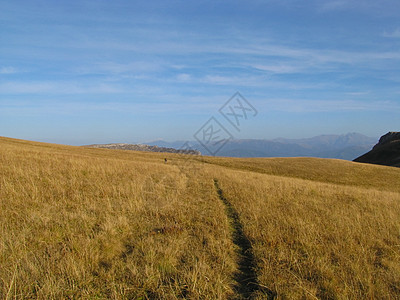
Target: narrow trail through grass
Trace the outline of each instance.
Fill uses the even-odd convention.
[[[276,296],[274,292],[266,288],[259,285],[257,281],[257,276],[255,270],[255,260],[252,249],[251,243],[244,233],[243,226],[240,220],[239,214],[229,201],[224,197],[223,192],[219,185],[218,180],[214,178],[214,184],[220,200],[224,203],[229,221],[232,228],[232,239],[234,243],[238,248],[239,259],[238,264],[238,271],[235,276],[236,285],[235,290],[238,295],[237,299],[251,299],[256,291],[262,291],[267,297],[267,299],[275,299]]]

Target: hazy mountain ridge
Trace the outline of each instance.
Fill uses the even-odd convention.
[[[335,158],[348,160],[352,160],[357,157],[366,152],[375,144],[378,139],[357,133],[350,133],[341,135],[322,135],[309,138],[295,139],[278,138],[269,140],[265,139],[242,139],[232,140],[226,143],[216,155],[217,156],[246,157],[308,157]],[[181,141],[170,142],[161,141],[147,143],[151,145],[165,146],[179,149],[185,142]],[[198,142],[191,142],[192,148],[200,150],[203,154],[207,155],[208,151],[201,146]]]

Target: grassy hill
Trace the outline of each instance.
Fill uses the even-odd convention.
[[[169,299],[184,298],[195,299],[268,298],[289,299],[354,299],[377,298],[396,299],[400,294],[400,169],[335,160],[304,158],[236,159],[73,147],[0,138],[0,296],[5,299],[93,298],[98,299]]]

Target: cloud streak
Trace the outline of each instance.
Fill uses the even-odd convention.
[[[400,115],[400,103],[393,101],[372,101],[374,102],[350,99],[345,100],[339,99],[323,99],[319,100],[299,99],[266,99],[258,106],[262,106],[265,111],[274,111],[296,113],[321,113],[344,112],[367,112],[365,111],[374,112],[390,112],[397,111]]]
[[[385,37],[390,38],[400,38],[400,28],[398,28],[393,31],[389,32],[385,31],[382,35]]]
[[[18,73],[18,70],[16,68],[9,66],[5,67],[0,67],[0,74],[5,74],[3,75],[10,74],[14,74]]]
[[[32,82],[15,82],[9,81],[7,82],[0,83],[0,93],[7,94],[14,94],[18,95],[31,94],[56,94],[60,95],[83,94],[92,94],[115,93],[119,93],[123,90],[119,87],[114,85],[106,84],[95,84],[97,83],[84,84],[76,82],[54,82],[50,81]]]

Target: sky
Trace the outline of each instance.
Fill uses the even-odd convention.
[[[323,134],[342,134],[354,131],[376,138],[389,131],[400,131],[400,0],[369,1],[340,0],[200,1],[36,1],[0,1],[0,136],[75,145],[116,142],[143,143],[159,139],[169,141],[194,139],[194,135],[213,117],[233,138],[269,139],[278,137],[303,138]],[[230,100],[237,91],[253,110],[240,116],[240,128],[231,123],[221,108],[235,107]]]

